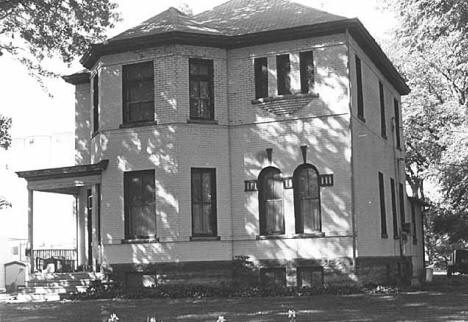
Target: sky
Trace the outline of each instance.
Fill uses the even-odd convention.
[[[0,86],[2,97],[0,105],[0,114],[12,117],[13,123],[11,134],[16,145],[25,144],[30,141],[32,137],[49,139],[51,143],[59,139],[63,142],[59,150],[44,157],[45,152],[36,150],[34,155],[26,155],[22,153],[10,153],[9,160],[5,160],[5,153],[0,153],[0,195],[10,193],[11,199],[16,200],[16,207],[0,226],[9,227],[9,233],[24,235],[26,228],[26,189],[24,180],[17,178],[13,171],[73,165],[74,97],[74,87],[60,79],[47,80],[46,84],[50,95],[43,90],[22,65],[10,57],[0,56]],[[350,18],[359,18],[376,40],[382,43],[388,37],[387,32],[396,24],[392,16],[379,10],[383,0],[296,0],[298,3]],[[117,0],[122,19],[107,35],[111,37],[138,24],[172,6],[177,8],[184,4],[184,0],[170,1],[132,0]],[[37,215],[44,213],[45,220],[36,220],[41,225],[46,225],[50,222],[55,222],[55,226],[74,225],[70,220],[59,214],[51,221],[50,201],[45,198],[37,206]],[[188,2],[194,14],[211,9],[227,0],[193,0]],[[58,60],[47,62],[55,71],[64,75],[74,73],[82,68],[77,61],[69,68]],[[54,231],[54,240],[65,239],[74,232],[62,229],[62,238]],[[44,237],[48,235],[46,226],[41,229]],[[63,207],[68,207],[65,200]]]

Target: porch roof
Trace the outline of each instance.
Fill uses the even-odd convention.
[[[29,189],[47,192],[63,193],[68,194],[76,194],[80,187],[93,184],[100,183],[100,178],[101,174],[108,166],[108,160],[103,160],[98,163],[65,167],[52,168],[15,172],[19,177],[27,180]]]

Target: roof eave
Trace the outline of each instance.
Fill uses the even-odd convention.
[[[90,82],[90,72],[88,71],[82,71],[70,75],[66,75],[62,76],[62,78],[64,81],[73,85],[76,85]]]
[[[108,160],[103,160],[97,163],[67,167],[52,168],[35,170],[23,171],[19,171],[15,173],[19,176],[18,177],[26,179],[28,181],[34,181],[48,179],[56,179],[82,176],[97,175],[101,174],[107,167],[109,162]]]
[[[348,31],[359,44],[370,58],[389,80],[396,89],[402,95],[407,95],[411,91],[405,81],[374,39],[358,19],[343,19],[316,24],[283,29],[266,31],[232,36],[195,33],[175,31],[153,35],[119,40],[101,44],[92,45],[80,61],[88,69],[92,68],[101,56],[131,51],[132,50],[149,48],[161,45],[174,44],[180,44],[224,48],[236,48],[282,41],[334,34]]]

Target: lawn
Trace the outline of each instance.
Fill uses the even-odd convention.
[[[195,299],[176,299],[107,300],[43,303],[11,304],[0,304],[0,321],[106,321],[113,312],[122,321],[217,321],[219,316],[224,316],[225,321],[289,321],[288,309],[295,309],[297,321],[468,321],[468,278],[457,276],[449,281],[444,277],[437,277],[433,283],[426,286],[424,290],[403,292],[393,295],[323,295],[304,297],[272,297],[223,299],[219,298]]]

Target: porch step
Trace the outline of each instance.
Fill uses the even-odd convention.
[[[86,292],[87,288],[87,286],[45,286],[41,287],[37,286],[35,287],[31,287],[27,286],[29,287],[25,287],[20,290],[21,294],[55,294],[78,293],[82,293]]]
[[[73,293],[84,293],[92,282],[92,281],[105,279],[105,275],[101,273],[85,272],[78,272],[74,273],[35,273],[30,280],[26,282],[26,286],[19,288],[18,293],[14,300],[16,302],[52,301],[60,300],[61,295]]]

